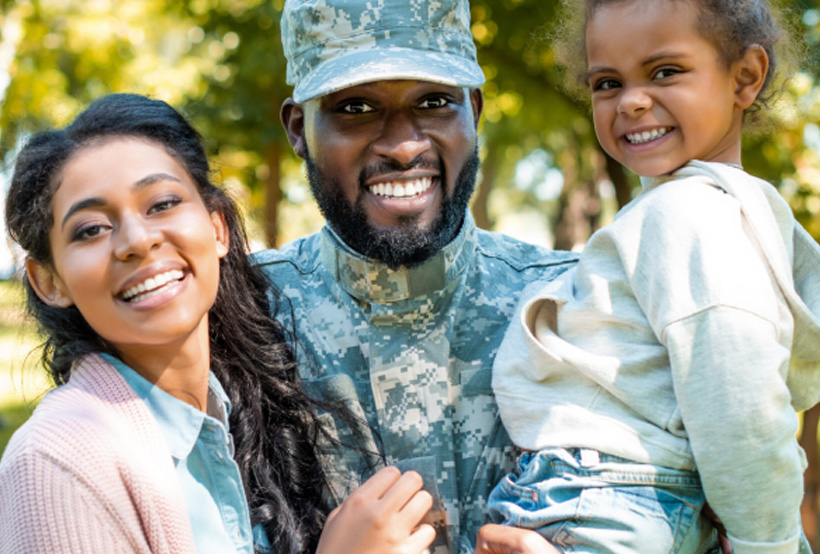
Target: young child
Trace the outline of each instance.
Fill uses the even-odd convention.
[[[496,521],[537,530],[562,552],[641,553],[702,552],[714,547],[712,524],[701,514],[706,501],[725,527],[734,553],[796,553],[801,542],[799,515],[805,457],[794,436],[799,426],[795,411],[808,408],[820,399],[820,248],[794,220],[791,211],[772,186],[744,172],[741,167],[741,126],[746,112],[761,106],[776,72],[775,46],[781,34],[766,0],[587,0],[585,10],[585,77],[591,91],[595,131],[605,151],[642,177],[643,192],[589,240],[577,268],[527,302],[510,328],[496,360],[493,382],[502,418],[514,443],[524,450],[516,471],[503,479],[490,497],[490,513]]]
[[[311,402],[301,390],[286,331],[269,314],[281,297],[246,257],[246,237],[235,204],[209,181],[209,166],[199,135],[173,108],[162,102],[128,94],[108,96],[94,103],[65,129],[36,135],[18,156],[5,214],[11,236],[29,253],[26,265],[28,304],[46,339],[43,361],[57,387],[44,397],[27,423],[13,436],[0,463],[0,553],[150,552],[156,554],[254,552],[392,552],[391,544],[404,541],[402,552],[421,552],[434,538],[432,527],[418,524],[432,503],[418,476],[387,467],[353,493],[354,508],[344,504],[327,519],[320,505],[324,482],[314,449],[317,427]],[[373,513],[386,519],[372,526]]]

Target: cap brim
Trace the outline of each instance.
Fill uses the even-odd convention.
[[[300,103],[307,100],[353,86],[374,81],[402,79],[428,81],[456,87],[465,87],[474,88],[482,85],[485,80],[484,75],[477,63],[466,58],[436,51],[422,51],[415,49],[394,48],[382,49],[352,51],[348,55],[334,58],[317,66],[296,85],[293,92],[293,100]]]

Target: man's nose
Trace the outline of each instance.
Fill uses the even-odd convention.
[[[403,166],[409,165],[422,154],[431,148],[431,140],[415,117],[411,114],[400,112],[385,118],[378,135],[372,144],[373,152],[378,156],[392,160]]]

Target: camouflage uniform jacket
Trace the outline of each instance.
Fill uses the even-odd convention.
[[[458,236],[437,255],[418,268],[393,270],[355,254],[326,226],[320,233],[288,244],[281,251],[269,250],[256,254],[256,261],[293,305],[282,318],[286,325],[294,324],[299,344],[299,361],[308,392],[326,403],[343,405],[370,425],[350,425],[337,415],[321,414],[323,424],[344,444],[357,444],[360,450],[327,445],[323,463],[330,481],[333,503],[338,503],[382,464],[380,457],[363,455],[360,448],[383,453],[385,462],[421,472],[426,486],[443,510],[434,522],[439,532],[433,553],[472,552],[477,529],[487,521],[486,498],[495,483],[512,468],[516,454],[500,420],[491,387],[493,359],[521,293],[529,283],[549,281],[573,265],[575,255],[545,250],[498,234],[478,230],[469,214]]]

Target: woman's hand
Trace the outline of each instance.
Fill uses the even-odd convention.
[[[486,524],[478,531],[475,554],[559,554],[561,553],[540,534],[532,530],[494,524]]]
[[[339,506],[330,513],[319,542],[316,554],[420,554],[432,543],[436,535],[433,526],[420,523],[433,504],[432,495],[422,490],[423,483],[419,474],[410,470],[402,474],[396,467],[386,467],[379,471],[358,488]]]

